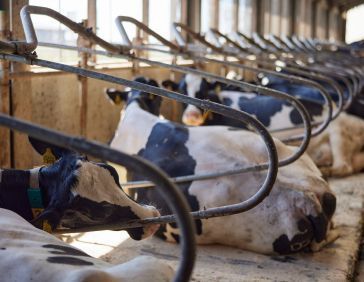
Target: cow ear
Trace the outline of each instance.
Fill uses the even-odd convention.
[[[172,91],[177,91],[179,87],[179,85],[175,82],[171,80],[167,79],[169,80],[165,80],[162,82],[162,86],[167,89],[174,90]]]
[[[55,209],[48,207],[34,219],[31,222],[34,226],[47,232],[50,233],[57,228],[62,218],[62,214]]]
[[[120,105],[124,100],[124,102],[127,101],[128,97],[130,91],[120,91],[114,88],[107,88],[105,91],[105,92],[107,96],[110,100],[112,102],[116,105]]]
[[[55,162],[58,159],[65,155],[73,153],[73,151],[56,146],[29,136],[28,137],[29,141],[34,149],[41,155],[43,156],[43,160],[45,164],[51,164]]]

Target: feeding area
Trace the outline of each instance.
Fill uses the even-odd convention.
[[[0,3],[0,266],[3,271],[1,281],[344,281],[364,281],[364,271],[362,243],[364,187],[364,33],[361,27],[364,14],[364,1],[358,0],[89,0],[5,0]]]

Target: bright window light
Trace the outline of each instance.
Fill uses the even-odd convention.
[[[346,41],[347,43],[351,43],[357,41],[363,40],[364,38],[363,20],[364,16],[364,5],[361,5],[351,9],[347,12],[346,33]]]

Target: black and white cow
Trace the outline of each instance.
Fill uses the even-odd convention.
[[[154,281],[166,282],[171,280],[173,276],[173,271],[170,266],[153,257],[141,256],[122,264],[116,265],[111,264],[92,257],[80,250],[65,243],[48,233],[36,228],[17,214],[9,210],[0,208],[0,259],[1,281],[6,282],[42,281],[73,282],[104,282],[131,281],[135,282]],[[115,195],[119,194],[115,191]]]
[[[323,171],[326,175],[337,176],[343,176],[358,172],[364,169],[364,140],[363,135],[364,121],[358,118],[343,113],[340,117],[333,121],[323,134],[313,138],[307,152],[318,166],[324,166]],[[196,75],[188,74],[177,84],[171,81],[166,81],[163,83],[165,87],[170,87],[192,97],[203,99],[209,99],[252,114],[270,129],[289,128],[302,123],[302,119],[294,108],[277,99],[248,93],[237,92],[233,87],[227,86],[221,92],[214,93],[214,84],[209,83],[204,79]],[[311,88],[287,83],[280,79],[276,79],[271,81],[268,85],[278,90],[293,94],[298,98],[305,98],[300,100],[309,112],[312,120],[322,121],[322,116],[326,114],[323,109],[322,98],[319,93]],[[200,109],[193,106],[188,106],[183,114],[183,123],[190,125],[218,125],[222,124],[237,127],[242,127],[241,123],[213,114],[211,119],[205,119]],[[364,110],[364,106],[357,97],[352,107],[352,111],[360,113]],[[277,133],[276,136],[285,137],[295,133],[289,132]],[[350,137],[355,133],[355,137]]]
[[[245,111],[254,116],[264,124],[268,129],[272,130],[286,128],[291,128],[302,123],[302,118],[296,109],[289,103],[283,100],[268,96],[262,96],[255,93],[249,93],[241,91],[238,87],[223,85],[220,83],[211,83],[200,76],[192,74],[186,74],[178,84],[168,79],[162,83],[164,87],[177,91],[185,95],[201,99],[207,99],[211,101],[223,104],[239,110]],[[201,109],[189,104],[183,113],[182,120],[185,125],[224,125],[245,128],[243,124],[231,119],[212,113],[205,117]],[[322,121],[326,114],[324,102],[318,101],[311,99],[301,91],[297,97],[308,110],[312,120],[318,120]]]
[[[140,205],[127,196],[120,186],[118,175],[112,166],[102,163],[97,163],[89,161],[84,157],[76,153],[47,144],[31,138],[32,145],[38,152],[43,153],[49,147],[59,159],[52,165],[29,170],[18,170],[8,169],[0,170],[0,207],[14,211],[25,219],[31,222],[37,227],[51,231],[60,225],[68,228],[89,226],[104,223],[120,222],[135,219],[143,219],[160,215],[158,210],[152,206]],[[128,229],[129,236],[137,241],[154,234],[160,225],[152,225],[145,227]],[[32,200],[37,202],[43,207],[43,211],[38,215],[32,214]]]
[[[304,155],[296,162],[280,169],[276,183],[270,195],[257,207],[243,214],[200,220],[196,220],[197,240],[198,244],[220,244],[233,246],[262,253],[272,253],[287,254],[307,249],[316,250],[331,239],[331,218],[335,211],[336,199],[325,180],[310,158]],[[120,100],[128,98],[127,105],[110,146],[131,154],[136,154],[151,161],[163,169],[172,177],[229,170],[242,166],[258,164],[267,161],[266,153],[262,140],[255,133],[230,127],[220,126],[187,127],[158,117],[161,98],[144,92],[136,91],[124,92],[109,89],[109,98]],[[212,179],[185,183],[179,186],[194,211],[241,202],[253,195],[264,179],[266,172],[251,172],[243,174]],[[154,189],[139,189],[137,193],[137,200],[143,203],[154,203],[163,214],[170,214],[167,204],[161,200]],[[179,241],[179,232],[175,224],[168,224],[161,228],[157,234],[168,241]],[[280,159],[292,154],[295,149],[275,140]],[[139,78],[136,81],[156,85],[155,81]],[[143,177],[139,175],[128,175],[129,179],[137,180]]]

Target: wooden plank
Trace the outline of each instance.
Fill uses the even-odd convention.
[[[261,255],[234,248],[219,246],[199,246],[197,262],[192,281],[350,281],[353,277],[362,229],[362,214],[364,189],[364,173],[347,178],[330,180],[330,184],[337,197],[337,211],[334,218],[335,227],[340,231],[340,237],[321,251],[316,253],[304,253],[286,256],[271,256]],[[163,242],[155,237],[139,242],[129,239],[121,243],[110,252],[102,257],[106,261],[113,263],[119,263],[127,261],[139,255],[150,255],[161,259],[175,267],[178,261],[179,249],[177,245]],[[101,243],[91,239],[90,243]],[[85,239],[79,238],[81,242],[85,243]],[[73,242],[77,245],[77,239]]]
[[[31,121],[32,119],[32,109],[31,80],[24,80],[20,78],[14,78],[12,81],[12,89],[13,113],[15,117]],[[18,133],[14,133],[14,141],[13,145],[14,149],[14,165],[16,168],[23,169],[31,167],[33,162],[32,160],[33,150],[29,144],[27,137],[23,134]],[[12,0],[12,14],[11,16],[12,20],[11,27],[13,38],[13,40],[24,40],[25,36],[24,35],[19,13],[21,8],[28,3],[28,0]],[[15,72],[29,72],[30,66],[18,63],[12,63],[12,70]]]
[[[5,61],[1,61],[0,64],[0,112],[7,114],[10,114],[10,94],[9,71],[10,64]],[[11,168],[11,153],[10,134],[10,130],[9,130],[0,126],[0,168]],[[9,9],[7,0],[6,2],[1,4],[0,17],[0,40],[8,41],[10,37]]]

